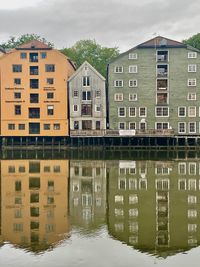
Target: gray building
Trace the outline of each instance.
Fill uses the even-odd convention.
[[[192,135],[199,135],[200,131],[200,51],[182,43],[158,36],[135,47],[120,55],[111,62],[108,67],[108,86],[109,116],[109,123],[110,129],[114,130],[118,129],[125,133],[128,130],[133,130],[132,133],[136,135],[143,133],[147,134]]]
[[[71,134],[78,132],[81,136],[81,132],[88,130],[102,130],[106,129],[106,101],[105,82],[105,78],[98,72],[89,63],[85,61],[71,77],[68,81],[69,83],[69,89],[70,123],[70,128]]]

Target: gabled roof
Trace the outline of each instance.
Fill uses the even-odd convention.
[[[40,41],[36,40],[33,40],[29,42],[21,45],[15,48],[17,50],[50,50],[53,49],[46,44]]]
[[[96,73],[97,76],[101,79],[105,81],[105,79],[92,65],[86,61],[73,73],[73,74],[69,79],[68,81],[70,81],[76,77],[76,76],[86,65],[89,66],[90,69],[95,73]]]
[[[157,36],[157,37],[151,39],[143,43],[138,45],[137,48],[153,48],[151,47],[155,48],[155,47],[157,48],[162,47],[160,48],[166,47],[170,48],[168,47],[178,48],[182,47],[183,48],[188,46],[180,42],[166,38],[161,36]]]
[[[129,53],[135,49],[147,49],[152,48],[156,49],[163,48],[187,48],[194,51],[199,52],[200,52],[200,50],[199,50],[195,48],[180,42],[166,38],[161,36],[157,36],[157,37],[151,39],[134,47],[123,53],[118,56],[110,61],[109,63],[111,63],[115,61],[117,59]]]

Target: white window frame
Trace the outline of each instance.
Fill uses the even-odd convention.
[[[124,122],[118,122],[118,129],[120,130],[125,130],[126,128],[126,123]],[[120,125],[121,124],[125,125],[124,126],[124,128],[122,129]]]
[[[178,107],[178,117],[186,117],[186,107],[184,106],[180,106],[182,107]],[[180,115],[180,109],[184,109],[184,115]]]
[[[188,132],[191,133],[196,133],[196,122],[189,122],[188,125]],[[194,131],[192,131],[191,132],[190,127],[193,123],[195,127],[194,126]]]
[[[138,85],[138,83],[136,79],[133,79],[129,80],[129,87],[133,88],[131,87],[137,87]]]
[[[178,190],[186,190],[187,188],[187,180],[183,178],[179,179],[178,180]],[[180,185],[183,181],[184,185],[184,188],[181,188]]]
[[[118,107],[118,117],[122,117],[126,117],[126,107]],[[122,109],[124,109],[124,115],[122,116],[120,114],[120,109],[124,108]]]
[[[160,107],[155,107],[155,117],[169,117],[169,107],[165,107],[159,106]],[[157,111],[158,109],[162,109],[162,115],[157,115]],[[167,115],[163,115],[163,110],[166,109],[168,110],[168,114]]]
[[[114,73],[123,73],[123,66],[115,66],[114,69]]]
[[[123,101],[123,93],[115,93],[114,96],[114,101],[120,102]]]
[[[136,130],[136,122],[129,122],[129,129],[132,130]],[[130,126],[131,124],[135,125],[134,128],[131,128]]]
[[[188,59],[191,58],[197,58],[197,52],[188,52]]]
[[[95,107],[95,112],[101,112],[101,104],[96,104]],[[97,109],[100,108],[100,110]]]
[[[185,162],[181,162],[179,163],[178,164],[178,174],[181,175],[186,175],[186,163]],[[181,167],[184,166],[183,168]]]
[[[189,78],[187,82],[187,85],[190,87],[196,86],[196,78]]]
[[[178,132],[179,134],[183,134],[186,133],[186,122],[178,122]],[[180,124],[183,124],[184,126],[184,132],[180,131]]]
[[[130,60],[134,60],[138,59],[138,57],[137,53],[129,53],[128,59]]]
[[[137,101],[138,100],[137,97],[137,93],[129,93],[129,101]]]
[[[165,130],[169,129],[169,122],[155,122],[155,129],[158,130]],[[162,125],[162,128],[160,129],[157,128],[157,125],[160,124]],[[163,128],[163,124],[167,124],[167,128]]]
[[[139,107],[139,117],[147,117],[147,107]],[[141,115],[141,110],[144,109],[145,111],[145,115]]]
[[[129,107],[129,117],[136,117],[136,113],[137,113],[136,107]],[[130,114],[130,110],[133,109],[135,110],[135,115],[131,116]]]
[[[114,87],[123,87],[123,80],[114,80]]]
[[[193,101],[196,100],[196,93],[188,93],[187,98],[187,100],[191,101],[192,99]]]
[[[193,73],[197,71],[197,65],[195,64],[188,64],[188,72],[192,72]]]
[[[73,107],[73,112],[78,112],[79,110],[79,106],[76,104],[74,104]],[[77,110],[75,110],[75,105],[77,108]]]
[[[129,65],[129,73],[138,73],[138,66],[136,65]]]
[[[189,106],[188,109],[188,117],[196,117],[196,106]],[[193,110],[194,110],[194,115],[190,112]]]

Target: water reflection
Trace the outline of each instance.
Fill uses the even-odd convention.
[[[69,231],[68,208],[68,190],[69,162],[66,160],[54,160],[48,161],[44,160],[38,161],[40,160],[1,160],[1,241],[7,241],[17,246],[36,252],[40,252],[50,248],[59,243]]]
[[[88,237],[97,235],[102,226],[107,226],[109,236],[138,250],[144,252],[164,258],[171,255],[188,250],[199,245],[200,241],[200,223],[199,219],[200,205],[200,164],[197,159],[187,160],[181,159],[170,161],[130,160],[10,160],[1,160],[1,231],[0,240],[2,245],[7,241],[17,246],[25,248],[29,251],[41,252],[53,247],[70,236],[71,229],[75,229],[84,236]]]

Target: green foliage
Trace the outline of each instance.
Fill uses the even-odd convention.
[[[51,47],[53,47],[53,44],[49,42],[44,38],[43,38],[36,34],[24,34],[17,38],[13,36],[11,36],[7,42],[3,43],[0,44],[1,47],[5,49],[12,49],[18,46],[26,43],[33,40],[38,40],[46,44]]]
[[[196,34],[191,37],[187,39],[182,41],[183,43],[191,46],[200,50],[200,33],[198,33]]]
[[[67,56],[76,64],[77,68],[85,61],[87,61],[98,71],[105,77],[106,77],[106,71],[107,65],[111,59],[112,59],[119,55],[119,51],[117,47],[112,48],[102,47],[101,45],[97,44],[95,40],[81,40],[77,42],[70,48],[65,48],[60,51]]]

